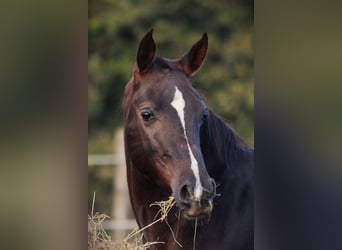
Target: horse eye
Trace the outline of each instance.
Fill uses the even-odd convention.
[[[141,116],[144,121],[148,121],[152,119],[154,116],[153,112],[150,110],[144,110],[141,112]]]

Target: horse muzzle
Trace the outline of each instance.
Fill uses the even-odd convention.
[[[192,204],[188,207],[183,208],[183,214],[185,218],[192,221],[193,220],[200,219],[198,220],[209,218],[213,208],[212,201],[213,200],[203,200],[199,201],[194,201],[190,203]]]
[[[201,197],[197,198],[194,197],[194,186],[187,184],[182,185],[178,194],[175,198],[176,198],[177,203],[185,218],[189,220],[203,219],[209,217],[213,209],[213,200],[216,195],[216,184],[214,180],[210,178],[208,188],[204,188]]]

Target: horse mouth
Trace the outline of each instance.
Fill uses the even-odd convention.
[[[190,207],[185,208],[182,210],[183,212],[184,217],[188,220],[192,221],[199,220],[207,219],[209,218],[213,208],[212,203],[211,201],[206,201],[205,204],[201,204],[201,202],[200,201],[196,201],[191,203]]]
[[[195,216],[190,216],[185,213],[184,212],[184,217],[189,221],[197,221],[195,220],[199,221],[207,219],[211,218],[210,217],[210,213],[206,214],[199,214]]]

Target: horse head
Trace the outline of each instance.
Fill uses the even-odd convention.
[[[190,220],[205,218],[209,216],[213,208],[212,204],[216,193],[216,183],[209,175],[206,168],[200,146],[200,128],[204,121],[210,113],[205,102],[192,86],[190,79],[200,68],[207,52],[208,40],[206,32],[180,59],[172,59],[162,58],[156,55],[156,46],[152,36],[152,28],[142,39],[139,46],[132,78],[126,87],[126,91],[124,103],[124,116],[126,139],[126,152],[137,171],[159,187],[175,197],[178,206],[186,218]]]

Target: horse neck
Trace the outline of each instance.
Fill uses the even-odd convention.
[[[216,180],[220,181],[222,179],[226,181],[229,178],[233,178],[241,174],[241,172],[248,171],[253,162],[253,150],[249,148],[235,132],[220,118],[211,112],[207,119],[205,121],[201,128],[200,134],[201,138],[201,149],[209,175]]]

